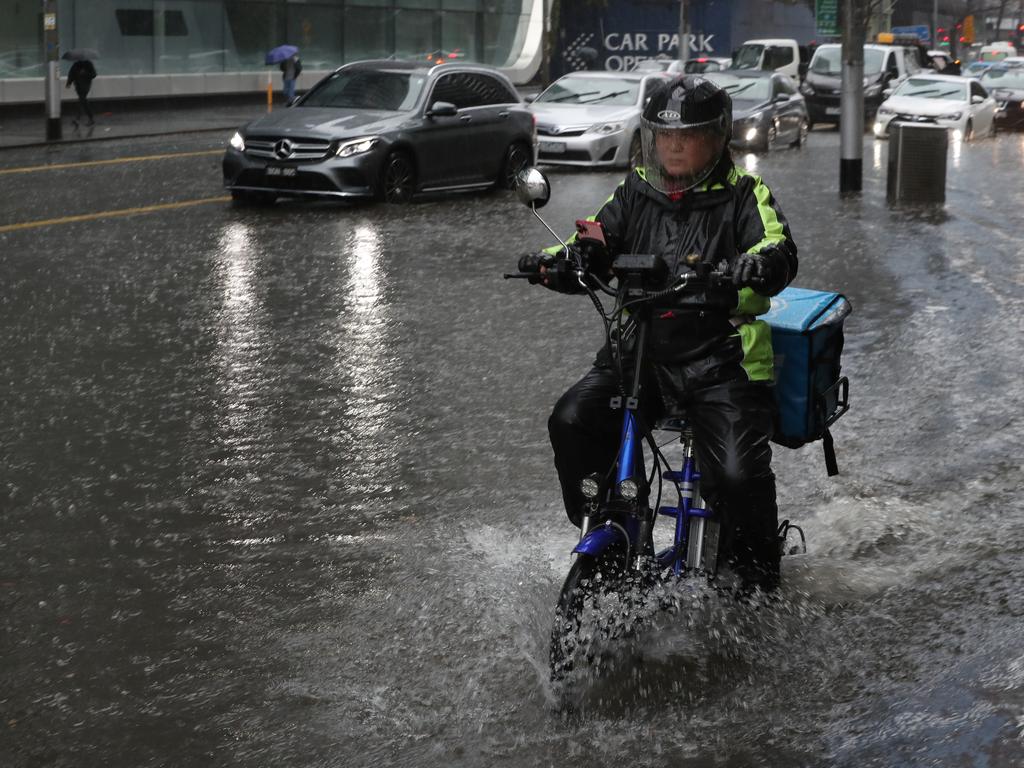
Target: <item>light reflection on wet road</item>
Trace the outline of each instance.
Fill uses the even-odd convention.
[[[887,147],[866,141],[863,197],[842,203],[836,194],[838,133],[815,131],[807,149],[738,158],[773,185],[801,249],[800,286],[842,289],[854,303],[845,353],[855,408],[835,429],[842,476],[828,480],[817,448],[776,451],[783,513],[808,531],[810,554],[786,564],[785,607],[762,616],[720,605],[660,625],[625,650],[568,719],[552,714],[544,674],[548,624],[574,536],[561,511],[544,425],[553,400],[587,367],[601,333],[588,303],[500,280],[519,252],[549,244],[542,227],[506,193],[429,199],[407,207],[287,203],[263,210],[216,204],[0,234],[3,419],[0,500],[0,765],[252,765],[579,766],[602,765],[1012,766],[1024,763],[1024,661],[1018,636],[1024,608],[1021,399],[1024,134],[952,148],[944,214],[891,210],[884,202]],[[219,196],[217,156],[11,175],[0,194],[0,224]],[[619,174],[551,171],[555,197],[544,215],[560,232],[604,201]],[[53,162],[216,148],[203,137],[68,149]],[[2,167],[39,164],[30,153],[0,154]]]

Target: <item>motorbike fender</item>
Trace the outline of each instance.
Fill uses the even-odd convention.
[[[601,526],[589,532],[577,545],[572,552],[576,554],[584,554],[596,557],[612,546],[619,544],[627,544],[626,539],[621,530],[612,526]]]

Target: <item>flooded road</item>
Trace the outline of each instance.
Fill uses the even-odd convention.
[[[603,334],[590,302],[500,280],[519,254],[551,243],[541,225],[507,193],[427,199],[406,207],[285,203],[266,209],[235,207],[220,199],[218,154],[6,174],[0,197],[0,401],[0,764],[7,766],[605,766],[1012,766],[1024,764],[1024,502],[1024,422],[1021,415],[1024,314],[1024,133],[951,148],[946,206],[941,214],[890,209],[885,203],[886,145],[866,140],[862,198],[838,198],[838,132],[814,131],[806,149],[737,159],[767,179],[787,215],[800,250],[799,286],[840,290],[852,300],[844,358],[854,409],[834,427],[841,476],[827,479],[819,446],[775,450],[781,513],[806,530],[809,554],[785,561],[782,606],[754,612],[723,603],[669,618],[624,648],[568,715],[554,711],[546,674],[548,627],[575,536],[564,517],[545,429],[553,402],[588,366]],[[61,148],[45,157],[11,150],[0,155],[0,169],[218,149],[210,138]],[[601,205],[622,174],[550,171],[554,195],[544,217],[560,232]]]

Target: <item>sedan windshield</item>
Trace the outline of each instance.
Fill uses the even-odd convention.
[[[335,73],[320,83],[297,104],[301,107],[320,107],[396,111],[408,111],[414,108],[426,79],[424,75],[398,70],[347,69]]]
[[[640,82],[614,79],[567,76],[554,83],[536,99],[534,103],[593,104],[602,104],[614,106],[628,106],[637,103]]]
[[[902,96],[935,99],[941,99],[959,101],[967,101],[967,84],[955,83],[919,78],[911,78],[899,86],[893,94],[897,96]]]
[[[814,73],[824,75],[840,75],[842,71],[842,51],[841,46],[822,46],[817,49],[810,64],[810,70]],[[881,72],[883,60],[883,50],[864,48],[864,75],[873,75]]]
[[[770,98],[771,86],[771,79],[758,77],[742,78],[720,73],[706,73],[707,79],[717,84],[730,95],[733,100],[752,100],[760,102],[766,101]]]
[[[990,89],[1004,88],[1007,89],[1024,89],[1024,68],[1006,69],[999,69],[993,68],[985,72],[980,79],[981,83]]]

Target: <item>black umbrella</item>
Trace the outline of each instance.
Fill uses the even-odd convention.
[[[95,49],[87,48],[76,48],[63,53],[62,58],[66,60],[74,61],[81,60],[93,60],[99,58],[99,54]]]

